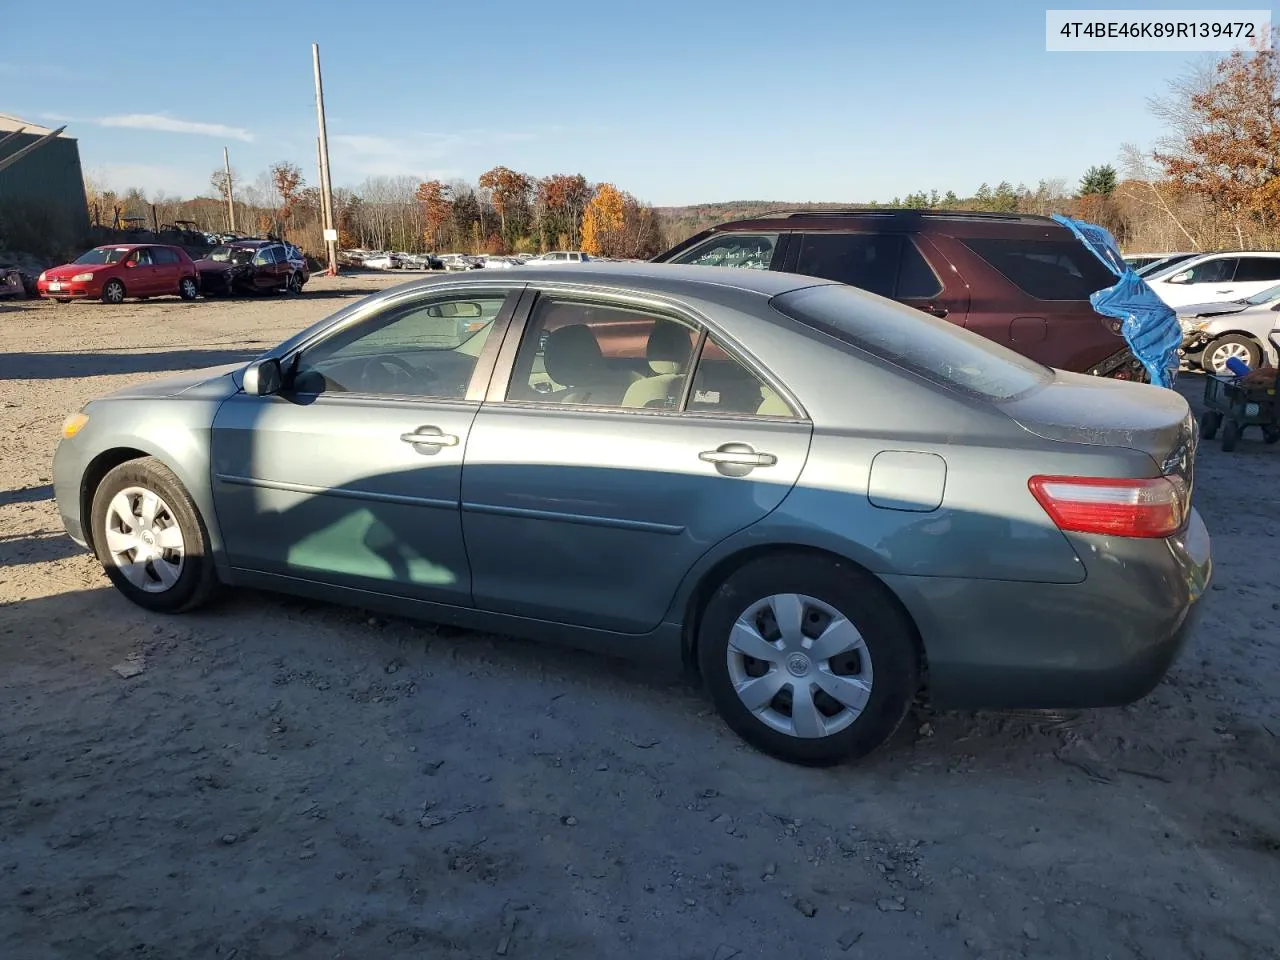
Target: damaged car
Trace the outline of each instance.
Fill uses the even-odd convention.
[[[221,245],[213,249],[206,257],[196,261],[201,290],[206,295],[226,295],[279,292],[300,293],[310,276],[305,258],[294,258],[284,243],[259,240],[246,240]]]

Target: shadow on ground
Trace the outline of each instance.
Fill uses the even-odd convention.
[[[74,352],[49,353],[19,352],[0,355],[0,380],[77,378],[108,375],[176,372],[249,361],[262,352],[253,350],[197,350],[183,349],[148,353]]]

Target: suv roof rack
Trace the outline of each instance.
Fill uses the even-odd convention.
[[[839,217],[853,215],[895,218],[969,219],[1042,224],[1047,222],[1056,223],[1050,217],[1032,214],[937,209],[930,208],[850,207],[846,208],[772,212],[741,219],[765,219],[778,218],[785,219]]]

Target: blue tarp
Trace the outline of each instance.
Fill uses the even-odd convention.
[[[1178,350],[1182,340],[1182,333],[1175,313],[1123,259],[1112,235],[1100,226],[1054,214],[1053,219],[1067,227],[1118,279],[1115,284],[1091,294],[1090,301],[1096,312],[1120,320],[1122,335],[1137,358],[1147,371],[1154,385],[1171,388],[1176,380],[1179,364]]]

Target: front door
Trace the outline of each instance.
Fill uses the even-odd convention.
[[[467,605],[471,603],[471,579],[458,512],[461,469],[471,427],[499,344],[488,339],[512,311],[519,292],[490,286],[450,292],[410,291],[285,358],[286,387],[274,396],[235,395],[220,407],[213,425],[212,462],[214,500],[229,563],[236,569],[327,583],[416,599]]]
[[[635,302],[588,300],[543,293],[521,335],[514,325],[506,338],[489,396],[472,426],[462,477],[463,528],[472,570],[476,606],[493,611],[636,634],[658,626],[687,570],[715,543],[758,521],[778,505],[796,482],[807,455],[811,428],[758,370],[727,352],[726,345],[681,314]]]
[[[158,268],[154,264],[151,249],[144,247],[134,251],[126,262],[126,271],[124,279],[128,296],[150,296],[158,292],[158,284],[156,274]]]

